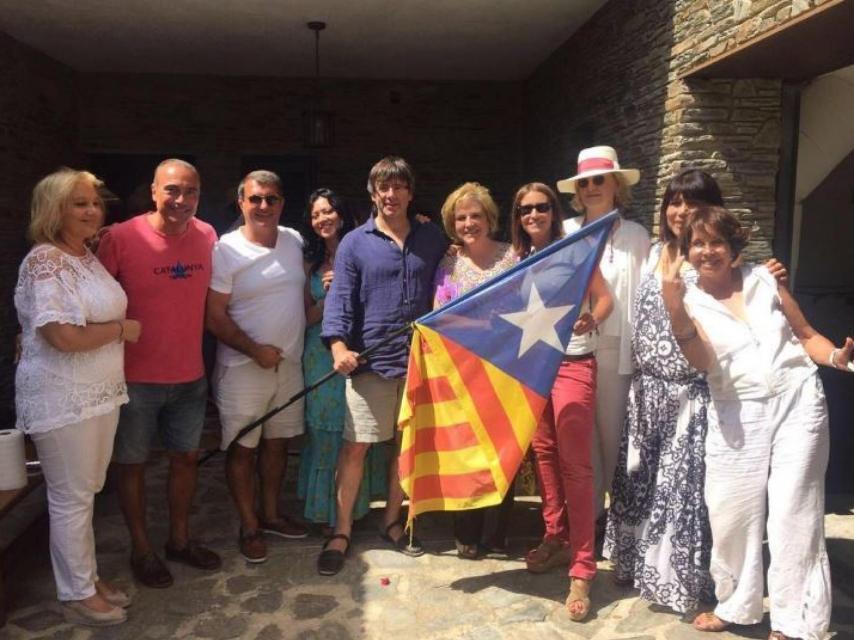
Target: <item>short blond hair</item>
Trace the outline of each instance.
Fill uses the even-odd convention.
[[[614,206],[618,209],[625,209],[631,202],[631,189],[622,174],[614,172],[603,175],[612,175],[616,180],[618,187],[614,199],[615,201]],[[585,208],[583,205],[579,194],[580,190],[576,186],[576,191],[572,198],[571,205],[574,210],[580,213],[585,213]]]
[[[91,185],[96,191],[101,209],[104,210],[104,204],[99,190],[103,186],[103,182],[90,172],[63,167],[41,179],[33,189],[31,204],[31,219],[29,227],[29,237],[35,243],[56,243],[59,239],[59,235],[63,225],[62,215],[63,209],[69,202],[74,189],[80,182],[85,182]]]
[[[499,215],[497,206],[488,188],[476,182],[466,182],[454,190],[446,199],[442,207],[441,212],[444,227],[448,236],[455,242],[461,242],[455,231],[455,218],[456,208],[463,200],[470,199],[478,203],[481,207],[486,217],[488,224],[490,237],[497,232]]]

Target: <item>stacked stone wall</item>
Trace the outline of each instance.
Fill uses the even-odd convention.
[[[680,0],[672,3],[655,0],[612,0],[540,67],[529,81],[532,109],[529,113],[528,165],[552,179],[554,165],[572,169],[577,148],[591,142],[615,145],[624,164],[639,167],[644,175],[635,190],[634,214],[656,232],[661,198],[668,180],[683,167],[697,167],[708,171],[720,182],[727,205],[755,228],[748,256],[755,259],[769,255],[773,238],[776,181],[781,135],[781,82],[773,80],[755,79],[684,80],[682,76],[697,65],[742,45],[827,0]]]

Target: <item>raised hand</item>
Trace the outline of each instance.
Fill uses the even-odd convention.
[[[784,264],[772,257],[764,265],[775,279],[779,285],[788,286],[788,272]]]
[[[662,297],[666,307],[671,313],[682,308],[686,289],[685,284],[680,273],[680,269],[684,261],[684,257],[680,254],[676,258],[662,273]]]

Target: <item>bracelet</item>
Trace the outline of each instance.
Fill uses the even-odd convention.
[[[680,335],[674,332],[674,338],[678,344],[685,343],[690,341],[697,337],[698,333],[696,326],[692,326],[692,329],[688,333]]]
[[[119,342],[123,341],[124,330],[124,326],[122,321],[115,321],[119,324],[120,330],[120,331],[119,335],[117,339]]]
[[[836,357],[840,350],[839,348],[834,348],[830,353],[828,361],[831,368],[837,369],[839,368],[836,362]]]

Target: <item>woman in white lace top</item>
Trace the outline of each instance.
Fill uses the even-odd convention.
[[[103,184],[89,172],[62,169],[40,180],[33,192],[30,231],[34,246],[21,265],[14,300],[22,330],[22,355],[16,374],[17,427],[30,435],[36,446],[47,486],[50,518],[50,548],[58,595],[69,622],[99,626],[124,622],[129,596],[98,579],[92,523],[94,496],[102,488],[111,455],[120,405],[128,401],[123,372],[123,340],[137,341],[141,329],[138,321],[125,319],[127,299],[119,284],[111,277],[84,243],[96,233],[104,219],[104,206],[97,189]]]

